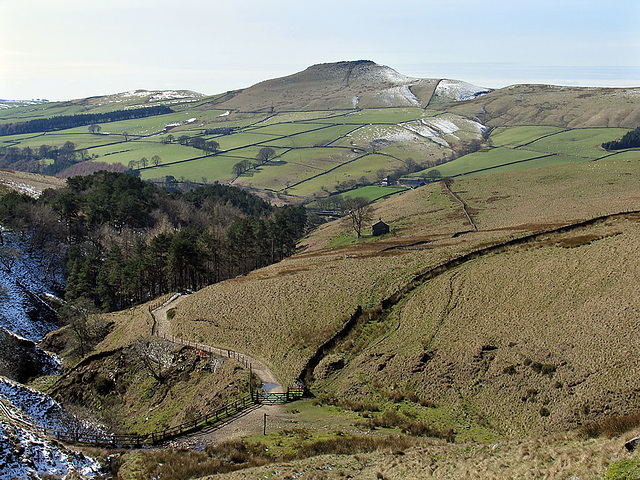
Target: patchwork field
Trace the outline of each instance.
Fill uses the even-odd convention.
[[[0,137],[0,147],[38,150],[42,144],[57,147],[71,141],[84,160],[132,167],[145,179],[163,180],[168,175],[180,181],[203,183],[221,182],[244,186],[279,203],[305,203],[379,182],[380,178],[389,177],[394,181],[407,174],[426,177],[490,174],[593,160],[607,156],[600,144],[618,138],[640,121],[638,89],[599,89],[522,85],[492,91],[452,80],[413,79],[371,62],[343,62],[315,66],[289,77],[266,81],[249,88],[210,97],[187,91],[150,92],[137,91],[60,103],[30,105],[2,110],[0,125],[63,115],[98,113],[152,106],[169,106],[174,113],[101,124],[99,134],[90,134],[87,126],[56,131]],[[211,153],[188,145],[186,140],[217,141],[220,150]],[[276,159],[261,165],[255,158],[262,147],[275,148]],[[159,163],[140,164],[142,158],[160,157]],[[235,165],[245,162],[244,172],[239,175]]]

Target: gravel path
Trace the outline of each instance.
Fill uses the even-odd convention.
[[[174,448],[202,449],[208,445],[214,445],[223,441],[263,433],[266,415],[267,434],[270,430],[290,427],[296,423],[292,415],[279,406],[263,405],[257,405],[253,408],[249,409],[219,425],[169,442],[168,446]],[[165,303],[151,312],[155,321],[154,328],[154,334],[161,337],[170,338],[170,322],[167,316],[168,309],[175,308],[186,296],[177,293]],[[264,384],[268,384],[268,392],[284,393],[284,389],[270,369],[257,359],[242,353],[246,360],[251,363],[253,371]],[[207,345],[208,349],[221,356],[228,357],[230,351],[215,346]]]

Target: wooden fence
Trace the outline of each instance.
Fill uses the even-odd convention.
[[[187,346],[201,351],[236,360],[241,363],[247,368],[253,368],[250,359],[241,353],[231,350],[211,346],[187,340],[169,335],[163,334],[158,336],[158,337],[175,344]]]
[[[70,444],[77,444],[118,448],[133,448],[158,444],[189,434],[199,431],[207,427],[213,427],[231,419],[241,413],[261,405],[272,405],[281,404],[302,398],[303,394],[302,389],[288,390],[284,393],[272,393],[260,391],[243,396],[211,412],[200,416],[189,422],[147,434],[111,434],[85,430],[80,428],[63,431],[51,429],[32,424],[11,413],[12,412],[0,402],[0,411],[16,423],[28,429]]]
[[[284,393],[266,392],[262,390],[253,391],[213,411],[200,416],[188,422],[158,431],[146,434],[112,434],[90,431],[81,427],[79,423],[64,431],[51,429],[28,422],[13,413],[0,402],[0,412],[17,424],[43,435],[53,437],[66,443],[109,447],[114,448],[132,448],[158,444],[210,427],[214,427],[244,412],[261,405],[276,405],[300,399],[304,396],[304,388],[288,388]],[[235,359],[250,369],[251,363],[248,357],[240,353],[229,350],[204,345],[170,336],[162,336],[165,340],[224,357]]]

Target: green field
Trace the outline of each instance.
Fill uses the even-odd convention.
[[[607,153],[601,146],[602,142],[610,141],[622,137],[628,130],[624,129],[608,128],[606,129],[577,129],[564,132],[549,136],[528,144],[525,148],[531,150],[552,153],[558,153],[573,156],[593,159],[601,157]]]
[[[557,127],[541,126],[523,126],[521,127],[500,127],[493,130],[490,137],[490,145],[497,147],[504,146],[513,147],[517,147],[534,141],[546,135],[557,133],[563,130]]]
[[[412,174],[412,176],[427,177],[436,169],[444,177],[454,177],[464,175],[483,175],[534,168],[538,168],[593,160],[610,155],[600,146],[603,142],[621,137],[628,130],[616,128],[602,128],[565,130],[555,127],[537,126],[497,127],[490,136],[489,143],[495,148],[466,155],[447,163]]]
[[[481,171],[512,163],[525,161],[536,157],[540,157],[541,153],[523,150],[516,150],[505,148],[495,148],[485,152],[478,152],[466,155],[450,162],[413,174],[413,176],[429,176],[429,173],[435,170],[439,171],[442,177],[453,177]]]
[[[384,187],[375,185],[358,188],[344,193],[342,196],[348,198],[362,197],[371,202],[399,193],[403,192],[407,190],[405,187],[393,186]]]
[[[227,157],[223,155],[217,155],[187,162],[189,169],[185,170],[185,164],[181,163],[169,165],[161,165],[157,167],[140,170],[141,178],[146,179],[156,179],[171,175],[179,180],[182,176],[187,180],[198,182],[202,182],[203,176],[210,183],[213,179],[230,180],[234,177],[232,168],[234,164],[238,162],[238,159],[234,157]]]
[[[299,111],[270,109],[264,106],[264,96],[274,94],[268,90],[247,98],[246,108],[225,108],[224,99],[230,96],[203,97],[186,92],[184,98],[167,101],[175,113],[101,124],[100,134],[90,134],[86,126],[61,131],[0,137],[0,146],[37,149],[41,145],[60,147],[66,142],[72,141],[78,150],[85,148],[95,161],[128,165],[145,157],[149,160],[156,155],[162,160],[159,168],[151,165],[139,172],[143,178],[158,178],[167,175],[199,182],[204,178],[211,182],[230,182],[264,192],[285,192],[297,201],[308,201],[376,181],[382,174],[396,176],[409,174],[417,165],[426,166],[440,163],[445,159],[456,159],[434,167],[444,176],[478,175],[598,159],[609,154],[600,147],[602,143],[622,136],[627,130],[620,128],[569,128],[565,126],[531,125],[494,128],[481,151],[468,155],[461,154],[470,142],[483,142],[476,114],[410,107],[366,108],[367,99],[376,97],[376,92],[363,91],[360,99],[363,109],[331,109],[336,99],[327,99],[326,109]],[[137,91],[111,96],[9,109],[1,112],[0,123],[80,113],[110,111],[164,103],[162,92],[145,92]],[[267,164],[252,168],[236,179],[232,169],[235,164],[244,160],[254,163],[260,148],[268,146],[276,149],[278,157]],[[219,142],[220,151],[212,160],[205,151],[177,143],[181,135]],[[235,129],[229,134],[205,134],[206,129]],[[432,167],[411,174],[421,176],[429,175]],[[365,153],[371,154],[354,161]]]

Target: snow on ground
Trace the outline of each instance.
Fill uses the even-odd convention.
[[[29,252],[28,237],[22,237],[4,229],[1,233],[3,242],[0,266],[0,323],[15,336],[20,336],[33,341],[38,341],[48,332],[58,327],[55,316],[36,298],[46,296],[52,297],[56,284],[62,285],[61,259],[37,251]],[[63,476],[79,474],[79,478],[94,478],[99,470],[99,465],[95,460],[81,456],[66,450],[57,443],[52,443],[23,428],[0,422],[0,478],[21,478],[40,479],[48,475]],[[45,394],[0,376],[0,398],[3,403],[9,404],[12,415],[30,423],[51,429],[63,431],[70,428],[94,432],[102,427],[80,421],[66,411],[56,402]],[[52,369],[58,369],[56,357],[50,356]],[[39,348],[35,347],[35,353],[45,355]]]
[[[43,479],[52,476],[58,477],[87,479],[96,477],[100,472],[101,468],[97,461],[78,453],[68,450],[58,443],[53,444],[39,437],[35,434],[23,428],[0,421],[0,451],[5,454],[0,456],[0,477],[4,479]]]
[[[18,107],[22,107],[36,105],[49,102],[43,99],[21,100],[12,100],[0,99],[0,109],[6,109]],[[35,110],[29,110],[34,112]]]
[[[403,127],[419,135],[435,142],[444,147],[449,148],[450,146],[448,142],[441,137],[441,133],[437,130],[426,124],[422,121],[418,122],[414,122],[403,124]]]
[[[2,235],[3,239],[3,260],[0,264],[0,324],[8,330],[28,339],[36,342],[42,339],[46,333],[59,327],[52,312],[25,290],[25,288],[37,296],[42,296],[53,293],[56,283],[59,287],[63,283],[62,264],[60,259],[48,257],[37,251],[29,252],[27,246],[27,242],[11,232],[4,231]]]
[[[115,97],[128,98],[135,97],[146,98],[149,102],[184,99],[198,98],[204,96],[195,92],[185,91],[174,91],[176,90],[158,91],[136,90],[121,93],[113,96]]]
[[[400,126],[365,126],[351,133],[347,137],[352,137],[364,142],[378,140],[385,140],[391,142],[404,142],[421,141],[422,139],[414,132]]]
[[[459,101],[469,100],[490,92],[492,90],[485,88],[476,86],[466,82],[444,79],[439,82],[435,92],[436,97],[437,96],[448,98]]]
[[[392,87],[381,92],[382,98],[385,103],[390,106],[403,105],[420,107],[420,102],[411,91],[408,85],[399,85],[401,86]]]
[[[38,198],[42,193],[42,191],[37,189],[32,186],[22,183],[16,182],[6,179],[1,182],[1,183],[12,189],[17,191],[20,193],[25,194],[33,198]]]
[[[192,123],[196,121],[198,119],[196,118],[191,118],[181,122],[176,122],[168,124],[165,125],[165,129],[167,128],[180,126],[183,125]]]
[[[0,377],[0,397],[5,399],[12,404],[12,413],[22,418],[29,423],[33,423],[45,428],[58,431],[66,431],[66,427],[72,417],[56,402],[48,396],[38,391],[4,377]]]

